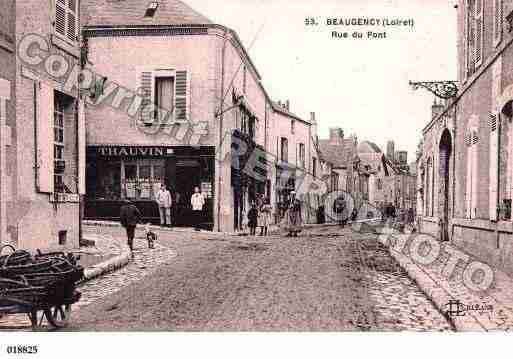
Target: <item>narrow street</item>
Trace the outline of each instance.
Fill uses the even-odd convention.
[[[144,248],[145,242],[140,238],[136,244],[136,260],[121,270],[87,283],[81,289],[83,296],[82,302],[74,312],[69,330],[105,331],[128,330],[215,331],[399,331],[404,330],[449,331],[452,327],[372,236],[331,227],[304,231],[298,239],[279,236],[261,237],[224,237],[217,234],[176,232],[163,232],[159,234],[158,246],[153,253]],[[89,227],[88,231],[124,239],[122,229]]]

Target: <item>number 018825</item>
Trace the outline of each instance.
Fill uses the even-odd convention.
[[[33,346],[27,345],[8,345],[6,349],[7,354],[37,354],[38,352],[38,346],[36,345],[31,345]]]

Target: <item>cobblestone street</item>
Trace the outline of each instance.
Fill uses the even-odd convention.
[[[123,269],[87,283],[82,287],[83,299],[73,317],[70,330],[86,330],[109,331],[113,330],[232,331],[390,331],[413,330],[442,331],[451,330],[451,326],[373,237],[331,227],[305,231],[299,238],[273,237],[224,237],[217,234],[177,232],[160,232],[158,248],[152,251],[145,249],[145,243],[141,238],[137,243],[136,259]],[[101,234],[123,238],[122,230],[115,228],[88,228]]]

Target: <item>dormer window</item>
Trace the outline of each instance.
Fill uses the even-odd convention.
[[[160,4],[156,1],[152,1],[148,6],[145,13],[144,17],[153,17],[159,5]]]

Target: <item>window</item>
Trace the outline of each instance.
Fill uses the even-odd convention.
[[[466,41],[465,45],[466,57],[465,55],[466,61],[465,78],[472,75],[482,62],[483,50],[484,27],[483,16],[483,0],[467,0],[466,17]]]
[[[188,85],[189,79],[187,71],[169,70],[161,69],[159,70],[144,70],[139,72],[139,84],[138,92],[142,98],[140,109],[140,121],[148,125],[152,125],[157,117],[156,116],[157,111],[161,113],[162,117],[160,124],[166,124],[162,121],[169,119],[172,115],[173,120],[180,121],[186,121],[189,107],[189,96]]]
[[[282,137],[281,140],[281,147],[280,145],[281,151],[281,158],[280,156],[281,161],[286,162],[288,162],[288,142],[287,138]]]
[[[156,194],[160,188],[161,183],[165,181],[164,170],[164,160],[146,159],[142,159],[140,160],[136,160],[123,162],[121,166],[124,167],[124,175],[121,176],[121,180],[123,184],[122,189],[122,197],[130,199],[145,200],[150,200],[155,199]]]
[[[60,96],[55,96],[54,113],[54,188],[55,192],[64,192],[65,184],[64,186],[65,164],[65,159],[64,155],[65,145],[64,139],[65,131],[65,124],[64,119],[65,105],[63,101],[60,101]]]
[[[302,143],[300,143],[299,146],[299,164],[300,168],[306,168],[306,158],[305,145]]]
[[[157,108],[172,111],[174,110],[175,98],[175,81],[174,77],[155,77],[155,104]]]
[[[294,134],[295,132],[295,120],[291,120],[291,133]]]
[[[478,175],[478,146],[479,142],[478,133],[478,125],[479,121],[477,117],[472,117],[469,122],[469,128],[467,131],[465,140],[467,149],[467,163],[466,186],[466,218],[472,219],[477,217],[477,205],[478,183],[479,176]]]
[[[149,4],[146,10],[144,17],[153,17],[159,5],[158,2],[154,1],[150,3]]]
[[[317,160],[318,159],[314,158],[312,160],[312,175],[315,177],[317,177]]]
[[[75,42],[77,41],[78,29],[78,0],[55,0],[55,20],[54,24],[55,32],[70,41]]]
[[[377,180],[377,188],[378,190],[382,190],[382,181],[379,177]]]

